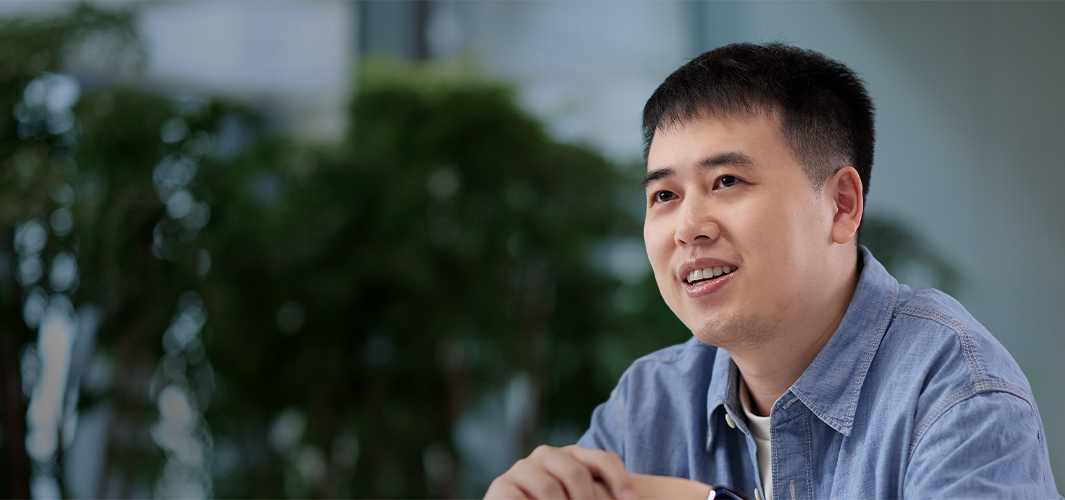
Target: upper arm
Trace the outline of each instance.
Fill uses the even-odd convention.
[[[623,376],[607,401],[599,405],[593,412],[591,419],[590,426],[577,443],[579,447],[593,448],[610,451],[616,454],[624,461],[624,424],[627,381],[627,377]]]
[[[1012,393],[996,391],[977,394],[962,400],[942,413],[918,439],[906,470],[902,492],[905,498],[1059,498],[1051,472],[1043,428],[1034,405]]]

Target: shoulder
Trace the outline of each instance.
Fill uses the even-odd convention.
[[[710,345],[704,344],[693,337],[686,342],[670,346],[648,354],[635,360],[628,370],[633,371],[659,370],[659,369],[687,371],[701,367],[706,358],[710,358],[711,363],[716,355],[718,348]]]
[[[939,290],[928,288],[913,290],[901,284],[899,301],[884,340],[887,348],[903,349],[913,356],[914,360],[925,365],[934,374],[952,377],[957,385],[968,387],[972,394],[997,390],[1009,392],[1026,399],[1031,399],[1030,387],[1021,369],[1000,342],[955,299]]]
[[[622,376],[606,404],[618,413],[618,422],[652,422],[657,418],[668,418],[672,421],[687,418],[701,411],[705,414],[708,392],[723,391],[730,363],[727,354],[715,347],[704,344],[693,338],[687,342],[656,351],[634,361]]]
[[[918,396],[907,453],[906,490],[914,496],[975,497],[998,497],[1008,494],[1031,498],[1057,496],[1049,461],[1042,422],[1027,380],[1020,368],[1003,346],[952,297],[933,289],[910,290],[906,288],[885,338],[894,337],[888,349],[906,350],[915,363],[909,382]]]
[[[653,352],[634,361],[621,378],[613,396],[619,391],[648,390],[659,385],[669,385],[668,393],[674,393],[682,387],[687,387],[705,392],[713,371],[718,348],[704,344],[693,338],[684,343],[675,345]]]
[[[1058,498],[1041,423],[1025,401],[1007,392],[987,391],[963,399],[935,421],[912,444],[905,476],[904,497],[975,498]]]
[[[1023,497],[1040,497],[1053,490],[1041,420],[1028,381],[1014,359],[994,336],[955,299],[935,289],[914,289],[898,284],[896,299],[886,306],[887,325],[862,385],[855,434],[851,435],[854,445],[867,450],[871,442],[894,463],[901,465],[898,487],[903,496],[1000,497],[1003,491],[980,489],[989,484],[1016,487]]]
[[[704,344],[693,338],[687,342],[662,349],[637,359],[624,373],[607,401],[599,405],[593,413],[589,428],[578,442],[580,446],[603,449],[617,453],[630,467],[645,464],[643,460],[653,452],[686,447],[686,441],[704,420],[707,396],[707,388],[715,370],[718,349]],[[661,436],[655,429],[666,423],[670,423],[674,431]],[[631,455],[628,450],[641,450]],[[662,445],[671,441],[673,446]]]
[[[963,426],[971,425],[973,420],[959,415],[978,407],[972,400],[992,401],[1016,409],[1020,407],[1037,426],[1039,419],[1029,383],[1018,365],[997,339],[952,297],[935,289],[912,290],[902,285],[900,289],[899,300],[877,356],[877,379],[892,392],[910,394],[916,407],[907,413],[914,419],[909,454],[913,453],[927,432],[941,422],[950,421]]]

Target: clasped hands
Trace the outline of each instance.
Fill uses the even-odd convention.
[[[543,445],[537,448],[526,458],[518,461],[505,473],[494,480],[486,493],[485,500],[522,499],[609,499],[626,500],[649,499],[682,499],[701,500],[706,498],[710,486],[699,482],[679,478],[629,473],[617,455],[606,451],[585,448],[574,445],[558,448]]]

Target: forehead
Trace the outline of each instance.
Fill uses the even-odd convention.
[[[783,136],[776,113],[766,112],[755,113],[707,114],[688,120],[671,124],[656,130],[648,149],[647,170],[651,171],[662,168],[677,168],[708,163],[706,159],[726,155],[748,158],[751,162],[744,162],[755,166],[769,162],[776,163],[787,160],[795,164],[795,157]]]

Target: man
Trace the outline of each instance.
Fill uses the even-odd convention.
[[[608,401],[595,409],[590,428],[575,447],[539,448],[492,483],[487,498],[632,498],[643,497],[706,498],[709,483],[725,485],[758,499],[853,498],[1058,498],[1039,415],[1027,380],[1004,348],[952,298],[934,289],[914,290],[895,281],[858,241],[873,156],[873,107],[862,83],[849,68],[820,54],[779,44],[736,44],[706,52],[669,76],[646,103],[643,122],[647,159],[645,243],[659,288],[667,304],[694,334],[693,340],[638,359],[625,373]]]

